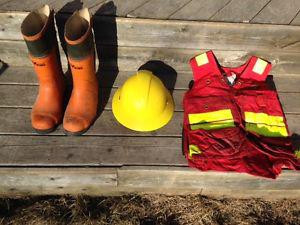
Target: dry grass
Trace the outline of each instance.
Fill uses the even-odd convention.
[[[269,201],[257,199],[240,200],[236,199],[214,199],[198,195],[180,196],[150,195],[127,195],[116,197],[73,197],[69,196],[61,197],[57,196],[45,197],[38,197],[18,199],[0,199],[0,224],[31,224],[52,225],[75,224],[81,225],[96,224],[110,224],[127,225],[140,224],[144,225],[157,224],[168,224],[172,225],[183,224],[228,224],[232,225],[255,224],[265,225],[280,224],[300,224],[300,200],[291,200]]]

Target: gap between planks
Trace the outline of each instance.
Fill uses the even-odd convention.
[[[0,100],[0,108],[31,108],[35,101],[36,97],[38,93],[38,85],[0,85],[0,94],[2,97]],[[295,92],[291,91],[285,92],[286,91],[281,92],[279,89],[278,94],[280,99],[285,113],[300,113],[300,102],[296,100],[300,99],[300,92]],[[112,88],[99,88],[99,110],[105,109],[106,110],[111,110],[112,103],[112,99],[117,89],[116,86]],[[187,89],[177,89],[171,90],[175,106],[175,112],[183,112],[182,101]],[[266,99],[265,101],[268,107],[272,106],[270,102]],[[19,96],[17,99],[14,94],[18,92]],[[66,92],[68,93],[71,91],[70,89]]]
[[[136,136],[175,137],[182,137],[182,132],[183,112],[175,112],[170,122],[165,126],[158,130],[150,132],[138,132],[130,130],[119,124],[115,119],[111,111],[105,110],[85,135],[86,136],[90,135],[109,136]],[[1,113],[0,122],[1,126],[0,130],[0,134],[12,134],[36,135],[31,126],[30,119],[30,109],[22,109],[0,108],[0,115]],[[300,114],[290,114],[286,113],[289,129],[291,133],[300,134],[300,128],[299,124],[300,118]],[[59,135],[64,136],[64,134],[61,126],[59,126],[57,130],[49,135]]]
[[[9,85],[32,86],[37,86],[38,82],[33,67],[17,67],[13,66],[11,67],[7,67],[0,75],[0,85]],[[160,71],[154,72],[163,82],[168,89],[173,90],[187,90],[189,82],[193,79],[192,72],[184,71],[175,71],[171,68],[169,68],[165,71]],[[136,71],[102,71],[100,70],[97,74],[100,88],[117,88],[121,86],[129,77],[136,73]],[[274,82],[276,87],[279,92],[300,92],[299,85],[300,87],[300,76],[296,74],[275,74],[271,73],[274,77]],[[68,78],[66,82],[67,85],[70,85],[71,81],[71,75],[65,71],[64,75]],[[107,79],[99,79],[102,77],[107,77]]]
[[[246,24],[190,21],[141,19],[129,18],[115,18],[99,16],[95,16],[94,21],[94,31],[97,42],[101,44],[137,47],[164,47],[171,48],[194,49],[203,48],[204,45],[206,49],[251,50],[292,51],[296,52],[300,49],[299,42],[299,35],[300,27],[283,25],[274,25]],[[0,39],[5,40],[23,40],[20,30],[20,24],[27,14],[17,13],[0,13],[0,18],[3,22],[0,26]],[[60,13],[61,17],[57,24],[63,24],[66,16]]]
[[[159,48],[129,47],[120,47],[116,48],[111,46],[103,46],[102,53],[107,57],[104,59],[100,58],[101,64],[100,70],[104,71],[118,69],[121,71],[126,70],[135,71],[142,65],[151,60],[157,60],[162,61],[166,64],[175,69],[175,71],[190,71],[189,60],[193,56],[206,51],[205,49],[200,50],[198,49],[181,49]],[[255,55],[259,57],[264,58],[271,62],[273,66],[272,72],[280,74],[299,74],[300,68],[299,59],[300,61],[300,53],[292,52],[285,53],[281,52],[259,51],[230,51],[216,50],[215,53],[221,65],[228,67],[234,67],[246,63],[250,56]],[[26,47],[24,41],[0,41],[0,58],[10,66],[16,65],[23,66],[31,66],[32,64],[29,59]],[[61,58],[63,67],[67,67],[67,61],[63,52]],[[111,51],[117,53],[117,58],[110,56]]]

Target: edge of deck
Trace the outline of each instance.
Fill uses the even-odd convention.
[[[131,193],[153,193],[179,195],[188,194],[212,195],[216,197],[251,198],[249,197],[271,199],[294,198],[299,198],[300,194],[300,172],[284,170],[276,180],[257,177],[246,174],[213,172],[201,172],[197,170],[185,167],[143,166],[125,166],[123,167],[94,167],[84,168],[76,167],[70,168],[66,167],[60,168],[49,167],[45,168],[31,167],[0,168],[0,196],[10,197],[34,195],[62,195],[66,194],[75,195],[119,195]]]

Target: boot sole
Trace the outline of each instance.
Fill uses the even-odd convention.
[[[55,131],[57,127],[54,127],[49,129],[43,130],[41,130],[33,128],[34,129],[36,133],[44,135],[44,134],[48,134]]]
[[[94,124],[97,118],[98,117],[94,118],[92,122],[88,127],[81,131],[76,132],[72,132],[67,130],[63,128],[63,131],[66,135],[71,136],[79,136],[83,134],[89,130]]]
[[[66,135],[71,136],[79,136],[83,134],[89,130],[90,126],[89,127],[81,131],[75,132],[71,132],[67,130],[63,129],[63,131]]]

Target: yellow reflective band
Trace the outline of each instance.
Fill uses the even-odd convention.
[[[260,124],[246,123],[246,130],[254,132],[259,134],[263,136],[270,137],[287,137],[288,135],[287,131],[285,127],[273,126],[272,125]]]
[[[298,151],[297,149],[294,153],[296,158],[300,160],[300,148]]]
[[[202,129],[206,130],[221,129],[235,126],[234,123],[233,117],[230,109],[224,109],[222,110],[214,111],[212,112],[202,113],[188,114],[191,131],[192,130]]]
[[[209,61],[206,53],[202,53],[204,54],[201,54],[195,57],[195,59],[197,63],[198,66],[201,66],[206,64],[210,62]]]
[[[285,125],[284,120],[282,116],[272,116],[265,113],[259,113],[249,112],[245,112],[245,121],[251,123],[259,123],[268,125],[272,125],[276,126],[285,127]]]
[[[257,74],[261,75],[263,74],[265,69],[267,65],[267,62],[259,58],[258,58],[253,68],[253,72],[257,73]]]
[[[203,129],[205,130],[222,129],[232,127],[236,126],[235,125],[233,120],[225,120],[223,121],[219,121],[207,123],[197,124],[191,124],[190,126],[191,130]]]
[[[212,111],[214,112],[200,113],[190,114],[188,115],[189,121],[190,124],[194,124],[203,123],[220,121],[229,120],[233,120],[233,117],[230,109],[222,109],[224,110]]]
[[[200,149],[199,150],[198,146],[191,144],[189,146],[189,156],[191,159],[193,155],[196,154],[198,155],[202,153]]]
[[[254,132],[267,137],[287,137],[288,133],[285,125],[283,117],[279,116],[271,116],[267,114],[263,113],[261,113],[245,112],[245,114],[246,130]]]

